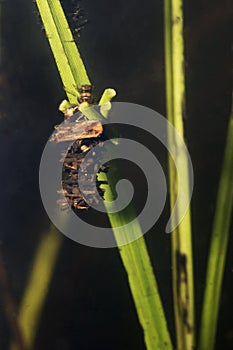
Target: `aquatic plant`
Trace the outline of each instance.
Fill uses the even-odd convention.
[[[233,197],[232,188],[233,152],[233,119],[231,115],[229,124],[226,148],[223,164],[216,207],[206,280],[206,287],[203,305],[203,311],[199,334],[199,350],[214,348],[223,274],[228,240]],[[130,287],[140,322],[144,332],[146,349],[172,349],[172,346],[158,288],[145,242],[143,236],[141,238],[127,245],[119,247],[119,252],[128,277]],[[196,344],[195,337],[194,297],[191,225],[190,211],[188,211],[183,221],[171,236],[172,244],[173,288],[176,331],[176,348],[180,350],[193,349]],[[166,92],[168,118],[184,138],[183,121],[185,100],[184,49],[182,0],[166,0],[164,4],[165,57],[166,63]],[[58,0],[49,1],[36,0],[37,4],[54,57],[70,103],[76,103],[74,87],[90,83],[84,64],[78,51],[60,4]],[[24,295],[19,313],[19,322],[28,348],[32,348],[36,333],[40,315],[49,283],[62,241],[58,236],[52,225],[51,230],[44,235],[35,255],[32,271]],[[173,208],[176,196],[176,176],[173,164],[169,159],[170,202]],[[125,214],[109,215],[110,224],[113,228],[128,222],[128,216],[134,215],[132,206]],[[184,170],[183,177],[187,196],[189,189],[189,176],[187,166],[187,159],[176,159],[184,164]],[[114,96],[114,90],[107,89],[98,104],[110,101]],[[111,182],[112,178],[102,173],[102,179],[107,179],[110,185],[107,189],[106,199],[112,199]],[[137,223],[132,226],[132,231],[142,236],[140,227]],[[30,299],[34,307],[27,311],[26,305]],[[34,321],[33,332],[29,332],[29,327]],[[44,276],[43,280],[37,276]],[[117,234],[116,241],[120,240]],[[38,289],[38,280],[41,284]],[[122,230],[122,235],[127,234]]]
[[[173,268],[172,272],[175,322],[176,330],[177,346],[177,350],[190,349],[194,348],[195,342],[194,298],[193,273],[192,243],[191,220],[190,208],[186,213],[182,221],[176,229],[171,233],[172,251],[172,264]],[[185,83],[184,60],[183,17],[182,0],[165,0],[164,5],[164,22],[165,44],[166,93],[167,111],[167,118],[173,124],[180,135],[184,138],[184,131],[183,122],[185,110]],[[176,164],[182,164],[181,169],[182,186],[185,188],[184,195],[189,197],[189,172],[187,159],[186,155],[178,151],[175,161]],[[175,166],[173,161],[170,157],[169,160],[170,203],[172,209],[176,201],[178,191],[177,184],[177,176]],[[168,143],[173,144],[172,135],[168,135]],[[177,202],[178,206],[181,207],[183,203]]]
[[[138,236],[142,236],[138,240],[120,247],[119,252],[128,276],[129,283],[138,314],[140,322],[144,331],[146,345],[148,349],[154,349],[155,345],[157,349],[171,349],[172,347],[165,317],[157,285],[144,239],[139,225],[137,222],[132,225],[131,230]],[[60,3],[58,0],[52,1],[46,1],[36,0],[37,4],[50,45],[69,101],[71,103],[76,103],[76,99],[74,96],[78,92],[73,90],[75,86],[79,87],[84,84],[90,84],[83,62],[77,49]],[[133,209],[131,208],[122,214],[108,214],[113,231],[117,227],[117,233],[115,237],[120,246],[120,236],[128,234],[122,225],[122,229],[118,227],[129,221],[127,216],[132,215]],[[106,89],[99,103],[102,104],[110,100],[115,95]],[[104,198],[109,199],[113,198],[110,186],[108,186]],[[34,340],[34,333],[27,337],[27,343],[30,348]],[[31,312],[30,319],[34,318],[38,319],[39,307],[32,316]],[[105,179],[105,175],[110,185],[113,179],[103,173],[101,179]],[[31,293],[38,293],[33,285],[30,285]],[[40,297],[40,304],[44,297],[43,291]],[[24,321],[25,325],[28,322]]]

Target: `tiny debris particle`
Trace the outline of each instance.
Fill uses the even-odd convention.
[[[181,20],[182,19],[178,16],[176,16],[173,21],[173,22],[174,25],[178,24]]]

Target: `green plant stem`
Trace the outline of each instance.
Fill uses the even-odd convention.
[[[34,349],[34,342],[40,319],[41,312],[48,292],[48,288],[63,239],[63,237],[52,224],[50,229],[43,234],[40,242],[36,250],[28,280],[23,297],[21,301],[18,316],[18,321],[20,326],[26,349]],[[13,341],[10,348],[12,350],[18,350],[18,345]]]
[[[83,84],[90,84],[83,62],[78,51],[68,24],[59,0],[36,0],[37,5],[42,19],[46,34],[52,50],[67,96],[71,103],[77,103],[77,93],[78,95],[77,87],[79,87]]]
[[[110,102],[116,95],[116,91],[114,89],[108,88],[109,89],[105,89],[103,93],[99,102],[99,104],[100,106]]]
[[[125,241],[129,237],[129,233],[124,225],[128,223],[130,220],[135,218],[134,210],[131,205],[126,211],[112,214],[108,214],[109,220],[113,229],[115,238],[118,244],[120,255],[128,277],[129,284],[137,311],[139,320],[144,332],[145,342],[147,350],[162,349],[172,349],[172,346],[169,334],[161,300],[156,280],[143,236],[138,222],[132,222],[130,228],[130,240],[134,237],[141,237],[123,246],[121,241]],[[113,193],[111,189],[111,183],[114,178],[118,179],[118,170],[114,171],[112,167],[110,174],[101,174],[99,180],[107,180],[110,184],[106,188],[104,204],[107,210],[112,209],[111,204],[111,200],[113,200]]]
[[[174,306],[177,346],[177,350],[190,350],[194,348],[195,344],[195,328],[194,305],[193,268],[191,223],[190,210],[188,210],[182,221],[176,229],[171,233],[172,247],[172,272],[173,286]],[[165,0],[164,5],[164,21],[165,43],[166,88],[166,99],[168,120],[173,124],[181,136],[184,137],[183,122],[184,115],[185,93],[184,60],[183,25],[183,19],[182,0]],[[177,195],[177,176],[174,163],[179,165],[181,172],[180,174],[185,191],[185,195],[189,197],[189,178],[188,165],[186,155],[181,154],[177,150],[177,156],[174,162],[169,158],[170,203],[171,209],[174,207]],[[172,136],[168,134],[168,140],[170,147],[176,147],[175,142]],[[182,203],[178,203],[178,207],[182,208]]]
[[[139,318],[145,334],[145,338],[148,349],[170,349],[172,348],[169,334],[167,328],[166,320],[158,291],[149,257],[139,225],[137,221],[132,228],[132,231],[138,234],[141,238],[134,242],[120,248],[121,256],[129,278],[130,287],[132,291]],[[72,89],[73,80],[79,85],[89,83],[89,79],[86,76],[85,68],[77,51],[67,49],[64,42],[65,38],[64,30],[67,30],[67,24],[64,28],[64,13],[61,17],[61,8],[57,1],[53,1],[57,6],[52,6],[51,1],[43,1],[42,8],[46,2],[51,15],[54,19],[55,25],[49,27],[49,38],[52,50],[54,54],[61,76],[66,74],[62,72],[63,66],[58,60],[64,60],[63,52],[60,54],[53,50],[58,46],[63,47],[67,62],[69,62],[72,79],[66,81],[67,91]],[[109,214],[109,218],[112,225],[116,239],[120,244],[120,236],[118,233],[126,234],[123,228],[115,227],[129,221],[126,216],[118,214]],[[104,92],[104,94],[100,101],[101,106],[109,101],[115,93],[112,89]],[[41,7],[38,6],[40,11],[45,28],[47,28],[46,22],[48,16],[43,17],[44,10],[41,13]],[[61,41],[58,45],[51,44],[51,38]],[[110,185],[108,191],[109,197],[112,197]],[[113,180],[108,177],[109,184]],[[55,34],[51,31],[55,29]],[[41,2],[37,0],[37,3]]]
[[[123,264],[127,272],[129,283],[141,325],[144,331],[145,343],[147,349],[172,349],[171,341],[170,341],[161,301],[158,289],[144,239],[141,237],[133,242],[123,246],[119,249]],[[136,227],[132,227],[132,231],[138,228]]]
[[[220,180],[219,185],[216,204],[212,233],[207,269],[202,315],[200,329],[199,350],[213,350],[215,342],[219,310],[223,276],[224,272],[227,251],[233,203],[233,120],[233,102],[232,106],[228,129],[225,149]]]
[[[16,306],[15,301],[11,294],[9,286],[7,272],[5,267],[2,249],[1,244],[0,247],[0,290],[1,304],[1,309],[3,308],[5,312],[5,316],[12,334],[13,338],[18,350],[26,350],[25,343],[18,320],[15,316],[16,310]]]
[[[113,89],[107,88],[109,89],[105,89],[104,93],[103,93],[101,98],[99,102],[100,109],[101,115],[103,115],[104,118],[108,118],[108,115],[111,108],[111,104],[110,102],[116,95],[116,91]]]

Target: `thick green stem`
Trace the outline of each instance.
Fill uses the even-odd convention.
[[[78,51],[68,24],[59,0],[36,0],[37,5],[41,16],[48,40],[50,44],[65,90],[67,94],[68,98],[71,103],[77,103],[76,95],[78,94],[77,87],[79,87],[83,84],[90,84],[90,82],[86,72],[85,67]]]
[[[136,221],[132,227],[132,233],[140,239],[119,248],[120,254],[125,268],[128,275],[129,283],[132,293],[140,322],[144,332],[147,349],[171,350],[172,348],[170,337],[167,327],[166,321],[154,274],[139,223]],[[77,102],[73,95],[68,92],[73,90],[75,85],[90,84],[85,68],[73,39],[59,1],[57,0],[36,0],[53,54],[69,99],[70,103]],[[120,246],[121,242],[120,237],[127,234],[124,230],[124,226],[118,227],[129,222],[129,216],[134,215],[131,210],[124,214],[109,214],[109,218],[111,223],[116,240]],[[41,301],[34,300],[34,314],[35,320],[38,321],[42,305]],[[107,90],[100,101],[101,106],[107,103],[115,93],[113,90]],[[31,318],[30,312],[22,312],[22,316],[20,316],[20,322],[26,325],[30,322]],[[41,277],[37,274],[41,272],[35,269],[32,281],[36,282]],[[25,294],[30,296],[30,289],[34,288],[30,282]],[[110,185],[106,194],[109,198],[113,198]],[[27,340],[29,328],[23,326]],[[34,338],[37,326],[36,322],[31,338]],[[113,181],[108,175],[109,185]],[[40,255],[35,259],[41,259]],[[27,302],[25,298],[23,305]],[[34,343],[32,339],[30,344]],[[105,117],[107,117],[107,109],[106,113]]]
[[[141,237],[134,241],[122,246],[122,238],[125,243],[127,237],[129,237],[129,233],[123,225],[127,224],[130,220],[135,218],[135,214],[131,205],[127,210],[121,213],[108,214],[109,220],[113,229],[115,238],[118,244],[122,261],[127,273],[130,287],[140,322],[144,332],[146,346],[148,350],[161,349],[159,350],[172,349],[172,346],[169,333],[167,327],[166,319],[153,270],[145,242],[141,230],[139,223],[136,221],[131,221],[130,232],[130,240],[133,237]],[[111,187],[107,185],[105,195],[105,201],[104,201],[106,209],[112,209],[111,202],[113,198]],[[114,175],[114,169],[111,170],[111,178],[105,174],[101,174],[100,180],[106,180],[111,184],[112,180],[119,175],[117,170]]]
[[[195,328],[194,305],[193,270],[191,224],[190,210],[188,210],[180,225],[171,233],[172,245],[173,285],[174,305],[177,345],[177,350],[192,350],[195,344]],[[166,93],[167,113],[168,119],[175,127],[181,136],[184,137],[183,122],[184,115],[185,97],[184,55],[183,28],[183,19],[182,0],[165,0],[164,5],[165,56],[166,72]],[[177,152],[177,156],[174,162],[169,158],[170,205],[171,203],[171,209],[174,207],[177,195],[177,176],[174,163],[179,166],[185,196],[189,197],[189,175],[187,158],[185,154]],[[174,142],[172,135],[168,135],[168,141],[171,146]],[[178,212],[182,207],[182,203],[178,203]]]

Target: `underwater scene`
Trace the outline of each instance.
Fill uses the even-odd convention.
[[[0,349],[13,350],[233,350],[233,241],[232,237],[233,175],[232,49],[231,6],[230,0],[185,2],[181,0],[148,1],[64,0],[0,1],[0,162],[1,166],[0,255]]]

